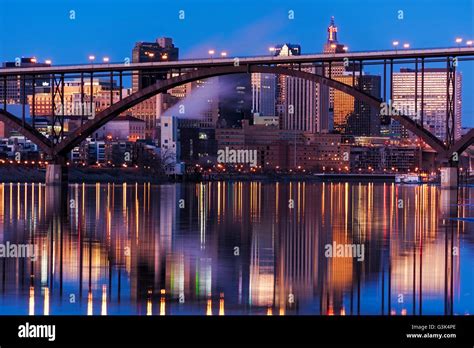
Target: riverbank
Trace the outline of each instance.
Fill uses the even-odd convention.
[[[342,174],[336,173],[314,174],[296,173],[298,174],[278,173],[252,174],[223,173],[200,176],[171,178],[163,175],[159,175],[139,168],[85,168],[75,167],[69,169],[69,173],[68,178],[70,183],[144,183],[159,184],[179,181],[190,182],[225,181],[232,182],[232,181],[247,182],[253,181],[270,182],[287,182],[296,181],[319,182],[385,182],[390,183],[395,182],[395,174],[360,174],[356,173]],[[31,166],[4,165],[0,167],[0,182],[11,182],[15,183],[32,182],[45,182],[45,169]],[[474,184],[474,176],[468,180],[464,179],[460,181],[464,184]]]
[[[323,182],[328,181],[377,182],[394,182],[394,175],[342,174],[311,174],[299,173],[295,174],[279,173],[251,174],[229,173],[210,174],[202,176],[200,175],[174,178],[156,174],[137,168],[85,168],[75,167],[69,169],[68,180],[72,183],[95,183],[99,182],[130,183],[142,183],[149,182],[153,184],[157,184],[178,181],[194,182],[205,181],[235,181],[246,182],[251,181],[274,182],[307,181]],[[0,166],[0,182],[45,182],[45,169],[41,169],[34,167],[10,165]]]
[[[68,175],[69,182],[74,183],[95,183],[99,182],[130,183],[149,183],[156,184],[169,182],[167,177],[154,174],[148,171],[136,168],[70,168]],[[41,169],[33,167],[10,165],[0,166],[0,182],[45,182],[45,169]]]

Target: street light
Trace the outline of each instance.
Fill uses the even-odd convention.
[[[344,46],[343,49],[346,53],[347,52],[349,48],[347,47],[349,46]]]
[[[46,64],[52,65],[52,61],[50,59],[46,59],[45,61],[45,65]]]
[[[215,55],[215,50],[212,49],[208,51],[208,53],[211,57],[212,60],[214,53]]]
[[[458,45],[462,43],[463,39],[459,37],[455,39],[455,41]]]
[[[227,58],[227,52],[223,51],[222,53],[221,51],[221,57],[225,58],[226,56]]]
[[[466,40],[466,45],[471,46],[473,45],[473,40],[468,40],[467,42]]]
[[[274,54],[274,53],[276,50],[276,48],[274,47],[269,47],[269,49],[268,49],[270,53]]]
[[[407,49],[410,48],[410,44],[408,43],[404,43],[403,48]]]
[[[392,42],[392,45],[397,53],[398,49],[399,42],[400,41],[396,40]]]
[[[109,57],[104,57],[103,60],[104,63],[109,63]]]

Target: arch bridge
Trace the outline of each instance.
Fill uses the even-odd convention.
[[[457,48],[363,52],[328,54],[315,54],[281,57],[270,56],[189,60],[142,63],[107,64],[4,68],[0,70],[0,91],[4,91],[0,98],[0,120],[32,141],[47,155],[55,169],[50,182],[60,180],[61,166],[64,166],[68,153],[105,124],[142,101],[180,85],[217,76],[248,73],[264,73],[290,76],[307,80],[341,91],[378,110],[384,105],[389,105],[391,112],[387,115],[417,136],[435,151],[440,162],[456,168],[458,156],[474,142],[474,129],[457,140],[455,136],[455,125],[456,105],[455,100],[456,70],[460,62],[474,60],[474,49],[470,47]],[[425,72],[428,64],[444,67],[446,75],[446,92],[445,139],[439,139],[426,128],[425,115]],[[393,73],[397,65],[412,67],[415,77],[414,105],[416,117],[402,114],[391,105],[393,93]],[[65,100],[64,87],[69,79],[80,80],[81,102],[80,127],[67,133],[64,128],[65,112]],[[40,82],[49,86],[50,99],[49,134],[46,135],[38,130],[35,112],[36,88]],[[87,105],[86,101],[94,100],[93,88],[89,88],[97,78],[105,78],[110,80],[110,97],[108,106],[90,119],[87,115],[85,108],[92,108],[93,102]],[[382,84],[381,99],[365,92],[360,80],[364,69],[368,67],[380,70]],[[152,83],[126,97],[122,97],[123,79],[137,76],[149,79]],[[20,102],[23,106],[21,115],[14,115],[9,109],[7,90],[11,82],[20,86]],[[352,79],[351,85],[340,82],[331,76],[332,67],[343,65],[349,68]],[[25,106],[27,102],[27,90],[31,93],[32,112],[30,121],[25,118]],[[115,99],[113,86],[117,79],[119,96]]]

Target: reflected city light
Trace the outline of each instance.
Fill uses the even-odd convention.
[[[46,287],[44,289],[44,315],[49,315],[49,307],[50,306],[49,299],[49,289],[50,288]]]
[[[165,294],[166,296],[166,290],[164,289],[161,290],[160,305],[160,315],[163,316],[166,314],[166,299]]]
[[[93,316],[93,297],[92,292],[90,292],[88,293],[87,310],[87,315],[91,316],[92,314]]]
[[[35,290],[33,286],[31,286],[29,290],[29,315],[34,315],[35,313],[35,297],[34,299],[35,294]]]
[[[152,291],[150,290],[148,291],[147,308],[147,313],[145,313],[149,316],[152,315]]]
[[[212,299],[208,299],[207,302],[207,304],[206,315],[211,316],[212,316]]]
[[[203,314],[231,315],[235,314],[288,315],[307,313],[322,315],[417,315],[426,313],[462,315],[474,312],[474,300],[462,299],[461,294],[469,288],[469,277],[464,274],[463,263],[474,259],[473,244],[468,237],[473,230],[471,222],[452,220],[449,216],[469,217],[474,215],[473,204],[457,205],[458,196],[432,185],[397,185],[393,183],[315,183],[294,181],[286,183],[236,182],[209,182],[189,185],[93,184],[70,185],[69,194],[76,203],[61,214],[64,196],[58,188],[46,185],[0,184],[0,234],[6,240],[35,241],[37,262],[27,262],[20,273],[18,263],[8,262],[5,266],[3,299],[12,303],[11,307],[1,307],[0,311],[23,311],[35,316],[36,294],[43,305],[41,316],[56,313],[93,315],[94,296],[101,300],[101,315],[124,313],[147,315]],[[365,251],[358,257],[326,257],[327,246],[363,246]],[[51,291],[50,284],[58,284],[77,296],[85,297],[60,308],[60,291]],[[466,203],[474,199],[474,190],[463,187],[462,196]],[[159,309],[153,314],[153,289],[159,289]],[[29,292],[21,296],[21,282],[30,282]],[[181,197],[192,197],[183,208],[178,208]],[[452,247],[459,251],[460,258],[446,254]],[[399,303],[396,294],[404,294],[404,303]],[[399,207],[400,196],[404,201],[405,210]],[[292,200],[291,208],[280,203]],[[14,274],[21,274],[25,278],[16,280]]]
[[[102,300],[101,311],[101,315],[107,315],[107,289],[106,285],[103,285],[102,288]]]
[[[224,295],[222,294],[220,295],[219,306],[219,315],[224,315]]]

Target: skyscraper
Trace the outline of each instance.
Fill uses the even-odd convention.
[[[257,114],[261,116],[276,116],[276,77],[274,74],[256,73],[252,73],[252,113]]]
[[[339,90],[333,90],[333,109],[334,129],[342,134],[346,132],[347,119],[350,114],[354,112],[354,104],[355,100],[352,96]],[[352,86],[352,82],[353,78],[351,73],[351,75],[334,76],[333,79],[344,84]]]
[[[339,90],[334,90],[334,129],[343,134],[348,134],[362,136],[377,136],[380,132],[380,120],[379,111],[366,103],[357,100],[353,97]],[[332,77],[333,79],[350,86],[357,86],[361,83],[362,90],[367,93],[375,97],[380,98],[381,94],[381,80],[379,76],[371,75],[362,75],[361,79],[357,72],[354,79],[352,73],[345,73],[344,75]]]
[[[276,114],[280,120],[280,128],[282,128],[283,124],[282,122],[285,114],[286,96],[286,76],[282,75],[277,75],[276,96]],[[291,44],[287,43],[289,44],[277,45],[274,49],[274,56],[285,56],[300,55],[301,51],[300,45]]]
[[[314,133],[327,131],[329,126],[328,115],[328,106],[326,100],[328,96],[324,86],[307,80],[290,76],[279,76],[276,90],[277,106],[277,114],[279,118],[280,129],[304,131]],[[285,56],[302,54],[300,45],[286,44],[275,47],[275,55]],[[301,67],[301,70],[310,73],[315,74],[319,68],[312,66]]]
[[[347,134],[358,136],[380,136],[380,113],[378,108],[375,108],[364,102],[358,100],[354,100],[354,111],[346,118],[347,122],[345,132]],[[356,86],[360,86],[364,92],[373,96],[373,97],[380,98],[381,94],[381,80],[380,76],[372,75],[363,75],[354,81],[356,81]],[[339,101],[335,99],[335,103]]]
[[[438,137],[443,142],[446,138],[447,80],[447,72],[446,68],[424,68],[424,118],[424,125],[427,130]],[[392,106],[399,110],[403,110],[413,115],[410,116],[420,119],[422,82],[420,76],[418,76],[417,87],[417,105],[415,109],[415,72],[413,69],[403,68],[400,71],[393,74],[393,97]],[[462,94],[462,75],[457,70],[455,78],[454,105],[455,105],[454,124],[454,135],[457,140],[461,135]],[[449,93],[452,94],[452,88],[450,87]]]
[[[321,109],[320,96],[320,85],[311,81],[287,76],[285,81],[287,93],[286,93],[283,123],[283,129],[296,130],[317,133],[321,131],[321,127],[320,118],[323,112]],[[305,68],[306,72],[315,73],[316,68]]]

